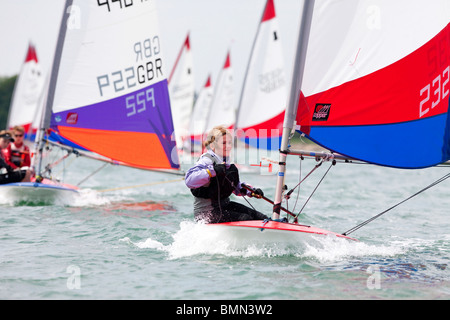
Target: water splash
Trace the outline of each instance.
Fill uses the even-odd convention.
[[[361,241],[355,242],[351,241],[347,241],[343,238],[329,237],[315,237],[315,243],[306,243],[306,249],[302,256],[304,257],[314,259],[323,263],[341,261],[364,257],[391,257],[405,253],[405,247],[401,245],[385,245],[369,244]]]
[[[137,243],[132,242],[130,238],[126,237],[125,238],[118,240],[132,245],[133,245],[141,249],[154,249],[164,251],[165,246],[161,243],[155,240],[150,239],[150,238],[144,241],[140,242],[135,242]]]
[[[25,190],[15,190],[9,191],[1,190],[0,195],[0,205],[19,206],[49,206],[53,205],[60,206],[71,206],[78,207],[98,205],[103,205],[109,203],[113,198],[112,196],[108,197],[101,194],[91,189],[83,189],[78,192],[67,191],[63,192],[47,193],[35,193],[33,189],[28,190],[24,189]]]
[[[180,229],[172,235],[172,243],[165,244],[151,238],[138,242],[133,242],[127,238],[123,240],[141,249],[152,249],[163,251],[168,254],[169,259],[176,259],[199,255],[220,255],[230,257],[264,257],[268,258],[284,256],[293,256],[301,259],[316,260],[323,263],[341,261],[351,258],[355,258],[372,256],[389,257],[405,253],[406,248],[402,245],[380,245],[348,240],[331,236],[311,236],[302,241],[295,240],[288,242],[261,243],[245,241],[245,239],[236,239],[227,234],[222,233],[201,223],[196,223],[189,221],[182,221],[180,225]]]

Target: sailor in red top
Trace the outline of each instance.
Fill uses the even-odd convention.
[[[15,141],[10,143],[4,153],[5,159],[13,168],[28,167],[32,164],[31,163],[30,150],[28,146],[24,144],[24,135],[25,131],[22,126],[15,126],[13,129],[13,134]]]
[[[4,157],[5,151],[10,143],[14,142],[14,140],[9,132],[2,130],[0,133],[0,184],[4,184],[18,182],[29,182],[31,175],[31,171],[24,167],[20,169],[15,169],[10,166]]]

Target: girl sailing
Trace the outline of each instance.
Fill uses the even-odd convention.
[[[208,151],[202,155],[194,166],[186,172],[185,182],[194,196],[194,215],[197,222],[201,220],[207,223],[218,223],[235,221],[254,220],[262,220],[269,219],[267,216],[255,210],[233,201],[229,198],[232,193],[239,196],[254,196],[258,197],[263,196],[262,189],[256,189],[252,194],[242,188],[237,167],[229,161],[232,148],[232,137],[229,131],[223,126],[219,126],[214,128],[209,132],[205,145]]]

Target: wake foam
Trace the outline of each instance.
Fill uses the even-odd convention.
[[[24,189],[2,190],[0,192],[0,205],[21,206],[43,206],[54,205],[79,207],[104,205],[109,203],[113,200],[117,200],[117,196],[114,197],[110,196],[108,197],[91,189],[82,189],[77,192],[68,191],[52,192],[45,193],[44,189],[40,192],[36,192],[32,189]]]
[[[326,236],[328,237],[315,237],[315,243],[305,243],[306,248],[302,255],[303,257],[317,260],[323,263],[341,261],[363,257],[373,256],[374,257],[390,257],[405,253],[405,248],[400,245],[378,245],[370,244],[360,241],[350,241],[340,238]]]
[[[252,243],[231,237],[227,237],[204,224],[190,221],[184,221],[180,223],[180,230],[172,235],[173,242],[166,244],[151,238],[137,242],[132,242],[129,238],[119,239],[141,249],[157,250],[167,253],[169,259],[176,259],[199,255],[221,255],[231,257],[265,257],[294,256],[303,259],[325,262],[342,261],[351,258],[365,257],[370,256],[389,257],[404,253],[408,249],[401,245],[374,245],[355,241],[351,241],[333,236],[324,236],[314,235],[303,241],[295,241],[291,243]]]

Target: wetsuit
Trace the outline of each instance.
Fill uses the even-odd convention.
[[[26,170],[14,170],[5,160],[1,151],[0,152],[0,184],[4,184],[8,183],[19,182],[23,180],[26,174]]]
[[[234,164],[227,163],[226,158],[223,166],[227,169],[218,173],[214,170],[224,162],[212,151],[208,149],[208,152],[202,155],[194,167],[188,170],[185,178],[185,182],[194,196],[194,216],[197,221],[203,220],[207,223],[215,223],[250,220],[260,220],[269,219],[266,215],[239,203],[231,201],[229,197],[233,193],[238,196],[249,195],[246,190],[242,190],[238,170]]]

